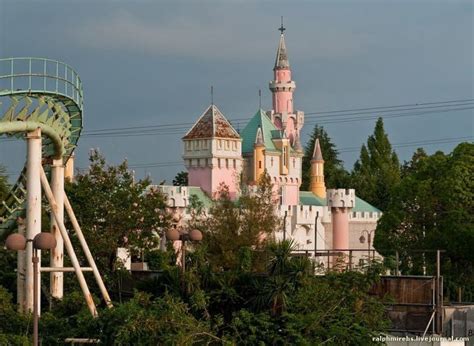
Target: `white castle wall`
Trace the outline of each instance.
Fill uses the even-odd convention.
[[[316,246],[318,250],[327,250],[332,249],[332,235],[331,212],[329,207],[325,206],[318,206],[298,205],[294,206],[280,205],[276,207],[276,212],[283,222],[286,213],[286,239],[293,239],[300,255],[307,252],[310,257],[314,257],[315,241],[315,229],[314,225],[317,213],[319,213],[317,224],[317,237]],[[353,263],[359,264],[360,259],[367,261],[367,234],[365,233],[366,242],[361,244],[359,239],[364,230],[373,231],[376,227],[377,221],[383,214],[376,212],[349,212],[349,248],[354,249],[365,250],[353,252]],[[181,227],[185,227],[186,222],[189,218],[186,208],[189,202],[189,187],[165,186],[155,186],[168,197],[167,203],[169,207],[173,209],[180,220]],[[337,195],[332,195],[333,199],[336,203],[340,203],[340,198],[345,199],[345,204],[350,202],[352,197],[351,192],[346,196],[346,190],[341,188]],[[284,236],[284,226],[276,231],[274,235],[276,240],[282,240]],[[316,259],[325,266],[327,261],[326,256],[321,256]],[[372,250],[373,248],[373,241],[375,232],[372,232]]]

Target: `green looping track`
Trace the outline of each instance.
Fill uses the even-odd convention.
[[[68,65],[58,61],[49,59],[25,57],[0,59],[0,136],[24,138],[26,133],[41,127],[43,142],[43,159],[62,159],[65,164],[70,157],[77,145],[83,125],[83,94],[82,85],[79,75]],[[25,211],[26,184],[25,175],[26,168],[22,169],[16,182],[12,187],[8,196],[0,205],[0,236],[7,231],[15,227],[17,217],[23,216]]]

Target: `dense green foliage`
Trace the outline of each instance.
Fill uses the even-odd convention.
[[[271,179],[269,175],[266,173],[261,176],[255,189],[245,189],[237,202],[231,200],[227,189],[224,185],[219,192],[219,196],[214,205],[210,210],[210,216],[207,220],[204,241],[213,268],[217,270],[227,270],[236,268],[239,264],[238,254],[249,249],[260,250],[265,243],[264,239],[271,236],[272,232],[278,228],[280,221],[275,211],[275,204],[273,199]]]
[[[388,327],[383,303],[368,293],[380,274],[379,266],[374,266],[366,272],[334,272],[324,276],[314,276],[309,260],[304,257],[294,257],[290,255],[293,245],[288,240],[281,243],[269,242],[266,248],[267,257],[265,270],[259,274],[238,268],[222,272],[212,271],[205,252],[198,249],[190,254],[187,272],[183,275],[174,267],[167,267],[161,270],[159,277],[140,282],[133,298],[121,304],[116,303],[114,309],[100,309],[99,318],[93,319],[88,312],[80,292],[69,294],[50,311],[42,314],[40,328],[43,345],[61,344],[66,337],[100,338],[102,345],[131,344],[135,345],[166,344],[180,345],[201,344],[229,345],[298,344],[308,345],[324,343],[331,345],[351,345],[372,344],[372,337],[379,335]],[[0,289],[0,317],[7,316],[13,322],[5,329],[0,329],[10,340],[27,330],[26,319],[14,312],[7,293],[5,300]]]
[[[335,144],[333,143],[328,134],[322,126],[316,125],[315,126],[309,140],[306,145],[302,165],[302,184],[300,189],[303,191],[308,191],[310,187],[311,171],[311,161],[313,154],[315,142],[317,138],[319,139],[322,155],[325,162],[324,167],[325,183],[327,188],[344,188],[349,186],[349,173],[344,169],[342,160],[338,159],[338,151]]]
[[[178,172],[172,182],[174,186],[188,186],[188,172],[184,171],[179,171],[181,172]]]
[[[0,201],[3,201],[5,197],[6,198],[8,191],[8,185],[7,176],[6,176],[4,167],[0,165]]]
[[[133,258],[143,259],[143,249],[152,249],[158,245],[160,239],[159,235],[168,226],[170,217],[165,209],[166,205],[164,195],[157,190],[150,188],[151,182],[147,179],[136,181],[126,162],[116,166],[107,165],[104,158],[96,151],[92,151],[90,157],[90,166],[88,172],[76,176],[74,182],[67,184],[66,190],[80,225],[99,268],[109,285],[115,286],[116,252],[118,247],[124,247],[129,249]]]
[[[420,149],[413,156],[412,160],[404,166],[402,182],[393,190],[391,200],[377,227],[374,245],[383,255],[393,255],[393,252],[386,249],[399,250],[402,260],[401,269],[406,274],[422,274],[423,261],[430,273],[434,273],[435,258],[433,253],[427,253],[423,256],[412,252],[420,249],[435,250],[439,249],[447,251],[442,254],[442,264],[441,268],[447,295],[454,299],[458,286],[464,290],[464,301],[474,301],[474,182],[472,178],[474,170],[474,144],[462,143],[457,146],[451,154],[446,155],[441,152],[428,156]]]
[[[355,189],[358,196],[375,206],[383,211],[386,209],[390,201],[393,188],[400,182],[400,167],[398,158],[396,154],[393,150],[384,129],[382,118],[379,118],[376,123],[373,135],[368,137],[367,144],[362,146],[359,160],[356,161],[351,177],[352,182],[351,187]]]

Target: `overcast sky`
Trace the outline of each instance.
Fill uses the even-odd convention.
[[[0,0],[0,57],[28,56],[49,57],[72,65],[83,79],[85,100],[85,132],[98,129],[190,123],[196,120],[210,103],[210,85],[214,85],[214,101],[228,119],[250,118],[259,107],[258,90],[262,88],[262,108],[269,109],[272,101],[267,83],[272,79],[272,71],[279,35],[280,16],[284,16],[289,57],[297,87],[294,100],[296,108],[309,113],[338,110],[467,99],[474,99],[473,78],[473,1],[229,1],[16,1]],[[86,168],[89,148],[100,148],[110,163],[117,163],[126,158],[132,164],[181,162],[183,126],[178,131],[140,136],[114,137],[82,136],[76,154],[78,167]],[[385,127],[393,144],[405,144],[409,142],[473,136],[473,109],[386,118]],[[335,123],[327,116],[307,115],[302,140],[304,145],[315,122],[322,123],[337,146],[349,170],[358,156],[358,152],[346,148],[359,148],[373,131],[375,120]],[[21,142],[0,142],[0,162],[6,165],[9,172],[17,172],[25,160],[25,144]],[[136,169],[139,177],[149,172],[156,182],[167,178],[168,184],[183,165],[168,165]],[[429,154],[439,149],[449,153],[457,143],[451,142],[425,146]],[[416,146],[395,147],[401,159],[408,160]],[[239,121],[234,125],[241,129],[245,122]]]

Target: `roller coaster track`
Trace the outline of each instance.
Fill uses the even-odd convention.
[[[43,138],[43,160],[47,162],[53,159],[63,159],[64,164],[71,157],[79,139],[83,124],[83,94],[82,85],[79,75],[68,65],[55,60],[41,58],[24,57],[0,59],[0,136],[5,135],[10,137],[23,138],[27,132],[40,128]],[[26,164],[13,186],[12,186],[6,199],[1,202],[0,209],[0,237],[14,228],[18,217],[25,216],[26,178],[25,180]]]

